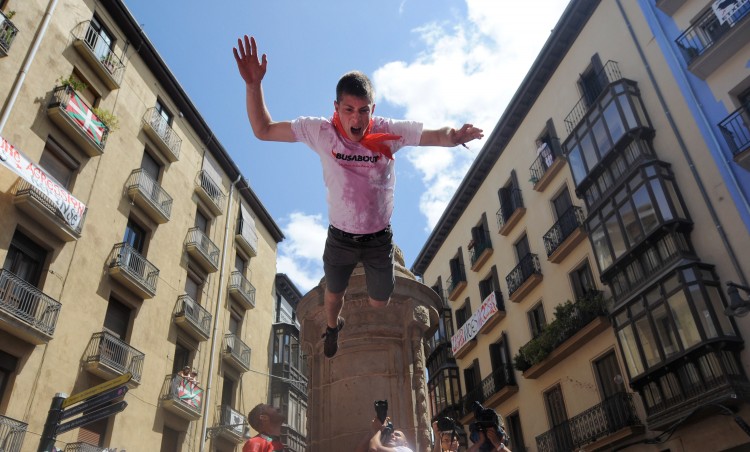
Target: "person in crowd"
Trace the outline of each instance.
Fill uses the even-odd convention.
[[[247,441],[242,448],[242,452],[282,452],[284,447],[280,440],[281,428],[285,420],[284,415],[276,408],[271,405],[261,403],[257,405],[248,413],[247,417],[250,427],[259,433]]]

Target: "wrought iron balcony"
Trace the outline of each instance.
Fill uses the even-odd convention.
[[[214,215],[219,215],[223,213],[223,210],[225,195],[218,184],[205,170],[200,170],[197,175],[195,182],[197,193]]]
[[[53,122],[90,157],[98,156],[102,154],[106,144],[109,132],[109,128],[101,121],[86,102],[67,84],[54,89],[47,107],[48,114]]]
[[[485,400],[482,384],[479,384],[462,397],[457,408],[458,413],[460,417],[459,418],[462,424],[466,425],[474,418],[474,401],[484,404]]]
[[[533,184],[535,190],[540,192],[544,190],[551,180],[554,175],[558,172],[564,162],[562,149],[558,138],[550,138],[541,152],[539,152],[529,169],[530,175],[529,181]]]
[[[20,452],[24,441],[24,437],[27,430],[28,424],[19,421],[6,416],[0,415],[0,444],[3,452]]]
[[[204,389],[188,379],[174,374],[170,374],[165,377],[160,396],[162,406],[167,410],[180,417],[187,420],[192,421],[200,419],[202,411],[202,402],[204,394]]]
[[[734,161],[750,172],[750,140],[750,105],[743,105],[720,122],[718,126],[728,146],[734,157]]]
[[[148,214],[151,219],[160,224],[164,224],[170,219],[173,200],[169,194],[145,171],[141,168],[132,171],[126,183],[126,191],[128,196],[131,200]]]
[[[219,258],[220,252],[218,247],[207,237],[203,231],[196,227],[189,229],[185,241],[186,252],[205,270],[209,272],[214,272],[218,270],[219,264]]]
[[[108,331],[93,333],[86,350],[84,360],[86,369],[92,373],[105,379],[111,379],[129,372],[132,374],[132,382],[140,385],[145,355]]]
[[[597,449],[608,445],[607,437],[618,433],[618,437],[611,440],[621,440],[624,436],[619,434],[625,429],[631,429],[631,435],[643,430],[642,421],[637,416],[632,394],[621,392],[590,408],[542,434],[536,437],[537,448],[539,452],[549,452],[575,450],[583,449],[587,445],[597,442]]]
[[[144,114],[142,121],[144,130],[153,141],[160,152],[164,160],[169,163],[173,163],[179,160],[182,140],[172,128],[166,120],[155,107],[150,107]]]
[[[491,240],[487,237],[485,237],[481,240],[475,241],[470,251],[471,268],[475,271],[479,269],[483,263],[487,260],[492,253],[493,250]]]
[[[59,204],[44,192],[20,177],[16,185],[13,203],[22,211],[31,217],[57,238],[65,242],[74,241],[80,239],[88,208],[76,209],[74,205],[64,201],[68,199],[69,193],[63,189],[61,199]],[[62,189],[58,184],[54,189]]]
[[[210,336],[210,325],[212,317],[210,313],[188,295],[184,294],[177,298],[173,314],[175,324],[181,328],[196,340],[201,341],[207,340]]]
[[[37,345],[49,342],[53,337],[61,307],[60,303],[9,271],[2,268],[0,272],[0,329],[5,330],[18,337],[30,343]]]
[[[252,257],[257,256],[258,242],[258,238],[254,222],[240,217],[238,217],[235,238],[237,242],[242,248],[246,252]]]
[[[517,265],[506,277],[506,281],[511,301],[519,301],[523,295],[540,281],[542,276],[541,272],[541,268],[537,254],[529,253],[522,258]]]
[[[489,376],[482,380],[481,385],[484,399],[488,405],[495,405],[500,403],[518,391],[515,378],[514,371],[512,364],[507,363],[494,370]]]
[[[17,28],[4,13],[0,10],[0,57],[7,56],[13,41],[18,32]]]
[[[622,78],[617,62],[610,60],[603,67],[595,76],[595,83],[588,86],[585,92],[566,117],[564,121],[566,125],[567,132],[571,133],[576,127],[588,112],[590,107],[609,84]]]
[[[250,361],[251,351],[250,347],[243,342],[238,336],[232,333],[229,333],[224,336],[222,351],[223,358],[232,365],[243,372],[250,371]]]
[[[582,227],[585,221],[585,217],[582,208],[577,206],[572,206],[559,217],[557,222],[547,231],[543,237],[546,252],[550,261],[556,263],[561,261],[584,236]],[[565,242],[570,238],[570,242]]]
[[[467,284],[466,277],[462,268],[460,274],[451,275],[446,281],[448,296],[449,300],[455,301],[460,293],[465,288]]]
[[[745,3],[725,17],[718,17],[712,8],[708,8],[701,16],[691,22],[691,24],[675,41],[681,52],[686,63],[695,74],[704,79],[748,42],[750,3]]]
[[[307,396],[307,385],[308,379],[296,368],[288,363],[274,363],[271,370],[271,374],[278,378],[272,379],[271,383],[272,387],[279,385],[294,388],[298,393]]]
[[[239,444],[245,441],[244,434],[247,427],[245,416],[228,405],[222,405],[217,407],[214,426],[210,428],[208,433],[211,438],[221,438],[235,444]]]
[[[103,452],[107,451],[107,448],[103,448],[83,442],[76,442],[74,443],[68,443],[63,450],[65,452]]]
[[[508,194],[507,198],[501,201],[501,205],[496,214],[498,228],[501,235],[508,235],[513,226],[519,221],[525,210],[521,193],[521,190],[517,188],[508,189]]]
[[[245,309],[253,309],[255,306],[255,296],[256,290],[252,284],[238,271],[233,271],[230,276],[228,287],[228,294]]]
[[[284,446],[284,450],[287,452],[305,452],[307,449],[305,435],[297,431],[288,425],[284,425],[281,429],[281,441]]]
[[[139,253],[127,242],[115,244],[108,259],[109,275],[127,287],[140,297],[145,299],[154,297],[159,274],[159,270]]]
[[[91,67],[105,84],[108,89],[113,90],[119,88],[121,84],[124,72],[125,66],[121,58],[116,55],[111,47],[109,40],[102,37],[97,29],[92,26],[90,21],[80,22],[73,30],[72,33],[75,38],[74,45],[84,59],[88,62]]]

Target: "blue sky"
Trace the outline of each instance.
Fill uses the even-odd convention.
[[[254,139],[245,113],[244,86],[231,53],[238,37],[246,34],[255,36],[261,52],[268,54],[268,70],[263,84],[268,108],[274,120],[291,120],[298,116],[331,116],[336,82],[342,74],[355,68],[369,74],[376,87],[376,115],[422,121],[427,127],[458,126],[469,121],[489,135],[569,0],[382,0],[268,1],[224,0],[212,2],[152,0],[124,0],[143,29],[286,236],[279,248],[277,272],[286,273],[303,293],[315,286],[323,275],[321,259],[327,224],[327,206],[318,156],[302,144],[268,143]],[[472,142],[469,150],[462,148],[406,148],[396,154],[396,196],[393,222],[395,243],[402,249],[409,268],[484,142]]]

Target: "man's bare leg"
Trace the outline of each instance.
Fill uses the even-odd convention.
[[[383,301],[380,300],[376,300],[370,297],[368,297],[370,306],[377,308],[382,308],[388,306],[390,299]]]
[[[327,326],[330,328],[337,328],[338,320],[342,310],[345,291],[338,293],[330,292],[326,287],[324,297],[324,305],[326,314]]]

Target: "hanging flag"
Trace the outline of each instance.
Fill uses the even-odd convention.
[[[104,135],[104,131],[106,127],[93,112],[80,98],[72,89],[68,89],[71,95],[64,109],[72,119],[100,146]]]
[[[0,163],[28,182],[54,205],[59,214],[72,229],[79,231],[86,209],[86,205],[74,197],[58,182],[42,168],[27,157],[2,137],[0,137]]]

